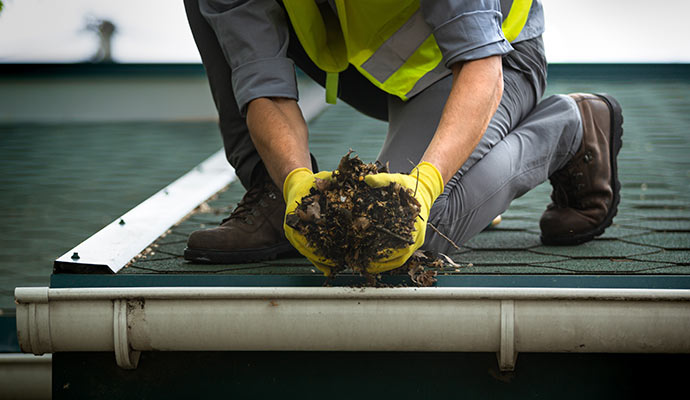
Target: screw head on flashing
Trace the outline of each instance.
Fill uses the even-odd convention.
[[[125,221],[122,219],[120,219],[119,224],[120,225],[125,225]]]
[[[71,255],[71,259],[76,260],[80,258],[79,254],[77,253],[79,252],[74,252],[72,256]]]

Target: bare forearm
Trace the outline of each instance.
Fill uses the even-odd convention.
[[[281,188],[288,174],[294,169],[304,167],[311,169],[311,163],[308,146],[308,132],[306,123],[295,100],[282,98],[258,98],[249,103],[247,114],[247,122],[252,140],[271,177],[279,188]]]
[[[444,108],[442,116],[434,136],[421,160],[428,161],[437,167],[443,178],[445,185],[466,161],[479,142],[499,104],[503,89],[501,56],[493,56],[487,58],[466,62],[461,65],[457,64],[453,66],[453,84],[451,92]]]

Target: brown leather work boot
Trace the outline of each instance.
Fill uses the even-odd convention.
[[[272,181],[267,180],[250,188],[228,218],[224,219],[218,227],[196,231],[190,235],[184,254],[185,259],[193,262],[223,264],[242,263],[275,259],[279,255],[296,251],[284,236],[283,221],[286,206],[280,191]]]
[[[606,228],[611,225],[620,201],[620,185],[617,172],[617,156],[622,145],[623,123],[622,111],[618,102],[611,95],[578,94],[570,95],[577,103],[581,116],[583,127],[583,136],[581,148],[565,166],[550,177],[553,190],[551,195],[552,203],[548,205],[540,220],[541,240],[545,245],[574,245],[586,242],[603,233]]]

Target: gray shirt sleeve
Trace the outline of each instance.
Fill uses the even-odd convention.
[[[448,69],[453,63],[483,58],[494,55],[505,55],[514,49],[504,36],[501,28],[502,20],[501,8],[499,0],[421,0],[421,9],[427,23],[432,27],[433,33],[443,56],[443,60]]]
[[[241,113],[245,116],[247,105],[251,100],[262,97],[283,97],[298,100],[298,94],[293,61],[286,56],[289,39],[289,34],[287,17],[284,11],[275,0],[199,0],[201,13],[213,29],[232,71],[232,86]]]

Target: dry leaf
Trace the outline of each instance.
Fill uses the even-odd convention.
[[[321,210],[320,212],[321,207],[317,201],[316,201],[311,204],[309,204],[306,208],[305,215],[306,213],[306,221],[318,221],[321,217]]]

